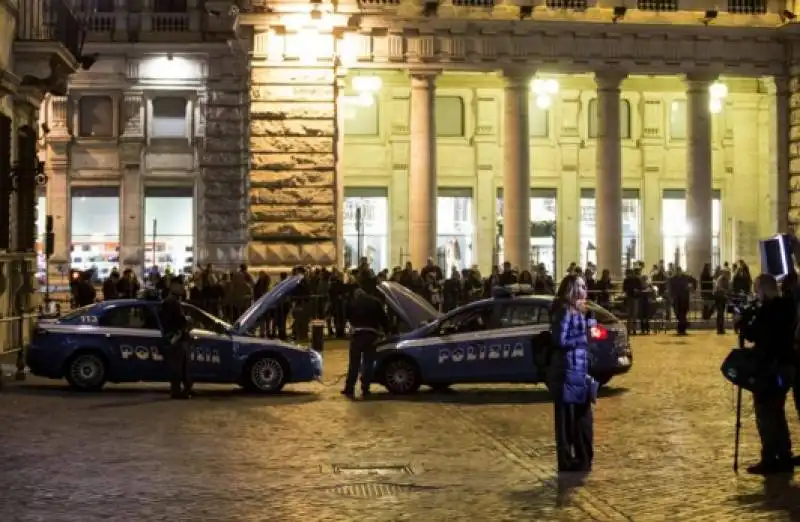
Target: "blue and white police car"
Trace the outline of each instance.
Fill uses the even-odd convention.
[[[526,293],[502,288],[496,289],[493,297],[468,304],[442,315],[421,297],[395,282],[383,282],[379,287],[389,308],[396,314],[406,331],[383,342],[377,350],[374,379],[395,394],[414,393],[423,384],[439,390],[460,383],[534,383],[545,382],[552,346],[550,313],[553,302],[553,296],[530,295]],[[632,364],[632,354],[626,329],[623,323],[605,309],[590,302],[589,307],[597,323],[590,332],[591,374],[601,384],[607,384],[613,376],[629,371]]]
[[[169,370],[163,359],[164,343],[158,317],[159,301],[130,299],[105,301],[78,309],[56,320],[40,322],[26,353],[26,362],[32,374],[53,379],[66,379],[73,389],[86,391],[99,390],[105,383],[142,382],[165,382],[169,380]],[[278,340],[258,338],[248,334],[263,321],[266,313],[297,287],[302,277],[291,277],[280,282],[256,302],[232,325],[189,304],[182,303],[184,313],[192,319],[190,369],[194,382],[209,383],[235,383],[252,392],[271,393],[278,392],[288,383],[318,380],[322,374],[322,356],[315,351]]]

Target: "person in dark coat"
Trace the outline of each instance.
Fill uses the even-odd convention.
[[[762,457],[760,462],[747,468],[749,473],[765,475],[776,473],[789,473],[793,471],[791,440],[785,412],[785,402],[796,371],[794,349],[795,307],[791,297],[781,297],[775,278],[767,273],[756,277],[754,288],[758,305],[753,321],[742,327],[741,333],[746,340],[754,343],[754,349],[758,356],[759,375],[763,375],[764,385],[753,393],[756,420],[762,447]]]
[[[558,468],[559,472],[572,471],[587,472],[591,470],[593,458],[593,419],[592,404],[596,398],[597,384],[589,375],[588,333],[590,325],[583,310],[587,296],[585,283],[580,277],[570,274],[565,277],[560,286],[557,302],[554,306],[552,330],[555,348],[548,374],[549,388],[553,396],[555,415],[555,431]]]
[[[675,312],[676,320],[676,327],[678,335],[686,335],[688,327],[688,314],[690,303],[691,293],[697,288],[696,280],[690,276],[684,273],[680,267],[675,267],[675,274],[668,280],[668,293]]]
[[[345,386],[341,394],[353,399],[356,381],[361,372],[361,388],[363,397],[369,397],[375,353],[375,344],[382,335],[390,331],[390,323],[381,301],[377,296],[377,282],[374,277],[362,279],[360,288],[355,291],[352,299],[349,304],[347,314],[352,330],[349,352],[349,362]]]
[[[191,326],[190,320],[184,315],[181,304],[185,294],[184,284],[182,276],[178,276],[171,281],[170,288],[170,294],[163,300],[160,310],[159,318],[161,323],[166,346],[165,359],[170,371],[170,390],[172,399],[189,399],[192,395],[192,381],[189,370],[190,360],[190,350],[189,333]]]

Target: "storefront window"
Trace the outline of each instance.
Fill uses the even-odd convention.
[[[37,199],[36,220],[36,242],[37,264],[37,271],[36,276],[39,281],[43,282],[46,269],[45,249],[46,217],[47,208],[46,207],[46,197],[40,194]]]
[[[144,265],[149,269],[156,265],[160,273],[191,273],[195,264],[194,259],[194,210],[193,189],[189,187],[150,187],[145,190],[144,250],[145,254]]]
[[[358,266],[360,257],[366,257],[370,267],[376,272],[388,267],[389,262],[388,251],[388,191],[384,188],[354,188],[345,190],[344,213],[343,221],[345,245],[345,266],[352,268]],[[360,222],[357,218],[360,208]]]
[[[532,267],[542,263],[549,274],[554,274],[556,265],[556,251],[557,193],[555,189],[532,189],[530,200],[531,236],[530,263]],[[498,189],[496,213],[497,231],[496,252],[497,264],[504,263],[502,230],[503,216],[503,194],[502,189]]]
[[[108,276],[112,268],[119,266],[119,250],[120,208],[119,189],[115,187],[80,188],[76,187],[71,189],[71,269],[86,270],[93,269],[95,279],[102,279]]]
[[[627,266],[628,256],[633,263],[641,257],[640,235],[639,237],[641,215],[639,193],[637,189],[627,189],[623,191],[622,210],[622,266]],[[582,189],[580,204],[581,213],[580,230],[581,266],[586,267],[588,263],[597,264],[596,249],[597,244],[596,231],[596,202],[594,189]],[[609,267],[597,267],[601,270]]]
[[[677,263],[682,267],[686,268],[686,241],[690,231],[687,219],[687,213],[685,195],[685,191],[681,189],[675,190],[665,190],[663,194],[662,209],[663,259],[668,263]],[[721,193],[716,189],[713,193],[712,206],[712,268],[721,264],[720,240],[721,218]]]
[[[472,190],[468,188],[439,188],[437,202],[437,263],[448,278],[454,268],[460,270],[471,267],[473,263],[473,250],[474,238]]]

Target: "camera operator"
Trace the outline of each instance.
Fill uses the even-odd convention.
[[[791,298],[795,307],[796,321],[794,333],[795,365],[795,377],[793,385],[793,391],[795,408],[799,418],[800,416],[800,371],[797,371],[800,366],[800,283],[797,272],[791,270],[781,283],[781,290],[784,297]]]
[[[762,445],[762,461],[748,468],[749,473],[762,475],[789,472],[793,470],[790,434],[784,409],[787,395],[792,382],[795,366],[793,345],[794,341],[795,309],[791,298],[781,296],[775,278],[768,274],[761,274],[756,280],[754,286],[756,301],[752,312],[747,311],[740,327],[740,337],[753,343],[757,364],[758,385],[753,392],[757,426]]]

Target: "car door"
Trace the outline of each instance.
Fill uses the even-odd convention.
[[[494,311],[493,301],[486,301],[452,313],[444,318],[426,340],[427,346],[420,355],[425,361],[425,367],[428,371],[427,379],[431,381],[452,382],[493,382],[499,380],[502,376],[501,366],[496,363],[501,354],[500,348],[492,340],[497,333],[492,327]]]
[[[498,302],[496,335],[493,337],[497,345],[501,346],[501,357],[496,360],[498,369],[505,380],[512,382],[524,382],[540,379],[545,366],[542,361],[546,361],[546,355],[540,351],[550,349],[550,320],[549,309],[546,305],[530,299],[511,299],[505,302]]]
[[[185,315],[192,320],[192,329],[190,335],[190,372],[194,379],[209,382],[230,382],[236,367],[234,359],[234,346],[231,335],[227,332],[223,323],[198,308],[186,303],[182,303],[182,309]]]
[[[164,345],[156,313],[152,306],[142,303],[135,304],[122,304],[108,308],[98,321],[108,343],[109,349],[113,356],[112,364],[119,380],[160,382],[168,379],[169,372],[164,359]]]

